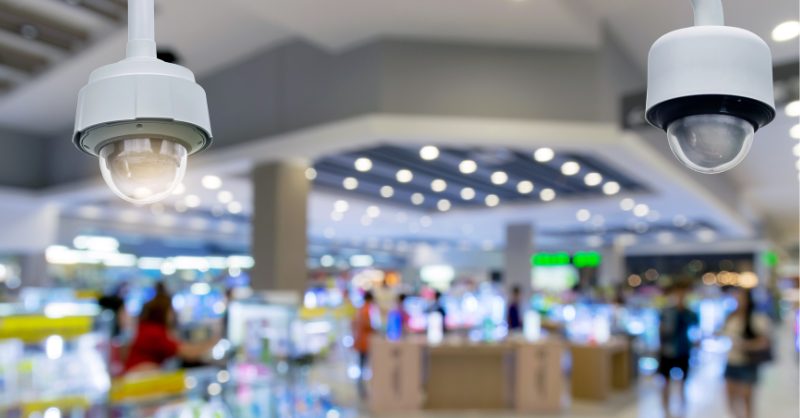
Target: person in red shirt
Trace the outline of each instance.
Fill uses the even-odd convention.
[[[170,297],[164,293],[159,292],[155,297],[144,305],[141,312],[136,336],[131,346],[126,360],[124,369],[126,373],[158,369],[170,358],[179,357],[185,360],[195,361],[200,359],[204,354],[210,351],[219,340],[215,338],[210,341],[196,344],[180,342],[171,335],[171,324],[175,321]]]
[[[366,393],[364,386],[364,376],[368,360],[370,339],[374,331],[372,323],[372,312],[374,308],[374,296],[371,291],[367,291],[364,295],[364,302],[361,308],[357,312],[353,325],[354,343],[354,350],[358,353],[360,373],[358,383],[359,394],[364,397]]]

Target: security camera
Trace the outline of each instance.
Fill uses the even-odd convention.
[[[196,83],[193,73],[185,67],[157,60],[154,36],[154,0],[128,0],[129,21],[127,55],[122,61],[99,68],[91,73],[88,83],[79,93],[73,140],[77,147],[85,152],[98,157],[103,178],[113,192],[124,200],[138,204],[152,203],[164,199],[182,181],[186,168],[188,156],[208,147],[212,141],[207,100],[203,88]]]
[[[739,28],[725,26],[721,0],[693,0],[695,26],[674,31],[663,36],[654,43],[649,54],[646,117],[649,123],[665,131],[672,151],[681,162],[692,170],[703,173],[719,173],[733,168],[745,158],[752,144],[755,131],[773,121],[776,114],[773,93],[772,62],[770,50],[767,44],[755,34]]]

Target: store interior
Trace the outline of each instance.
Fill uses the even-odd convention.
[[[207,99],[208,119],[192,125],[207,143],[189,146],[185,170],[158,200],[133,202],[108,179],[105,153],[90,148],[93,111],[118,128],[125,88],[103,97],[91,90],[114,78],[97,67],[156,51],[133,21],[153,0],[0,0],[0,409],[6,418],[214,418],[467,417],[791,418],[800,412],[800,9],[796,1],[723,1],[725,24],[752,32],[768,46],[773,119],[756,129],[749,152],[737,166],[716,175],[692,171],[672,148],[664,131],[652,125],[652,44],[667,32],[691,26],[716,0],[675,1],[569,0],[271,0],[155,0],[154,25],[158,60],[188,68],[202,90],[183,103],[185,74],[154,81],[159,99],[137,101],[136,129],[183,119],[146,115],[149,107],[176,114]],[[137,89],[163,67],[141,67]],[[742,108],[740,98],[717,112],[729,118]],[[711,63],[726,53],[706,48],[701,54]],[[741,67],[747,70],[759,57],[746,56]]]

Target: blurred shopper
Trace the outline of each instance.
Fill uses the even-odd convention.
[[[358,311],[354,319],[353,327],[354,341],[354,348],[358,354],[359,362],[359,372],[358,387],[359,393],[362,398],[366,397],[365,378],[365,374],[368,364],[370,339],[375,330],[373,323],[373,314],[375,307],[375,299],[372,291],[367,291],[364,295],[364,303]]]
[[[732,344],[731,348],[728,354],[728,361],[725,373],[729,406],[734,418],[752,418],[754,414],[753,395],[754,387],[758,382],[759,368],[761,364],[772,360],[770,336],[771,330],[770,319],[765,315],[756,312],[752,292],[747,289],[735,289],[734,294],[737,301],[737,308],[728,318],[723,327],[723,334],[729,338]]]
[[[212,338],[209,342],[197,343],[185,343],[174,338],[170,329],[175,322],[171,300],[163,285],[157,287],[156,296],[143,306],[139,319],[139,323],[136,335],[125,363],[125,373],[159,369],[168,360],[176,357],[186,361],[198,361],[216,345],[220,338]]]
[[[127,313],[125,300],[128,292],[128,286],[127,282],[123,282],[115,286],[111,292],[102,296],[98,300],[98,305],[102,310],[110,312],[113,316],[111,334],[112,339],[117,339],[122,338],[130,323],[130,319]]]
[[[447,333],[447,314],[446,310],[444,306],[443,298],[443,294],[437,290],[434,295],[434,302],[429,308],[427,312],[429,314],[435,312],[441,314],[442,324],[442,334]]]
[[[689,373],[691,349],[693,345],[690,335],[690,329],[697,326],[699,322],[698,316],[687,307],[686,300],[692,287],[687,283],[677,283],[668,289],[670,304],[663,310],[660,317],[660,354],[658,371],[664,378],[662,399],[665,416],[670,417],[670,391],[672,378],[677,380],[679,389],[678,393],[681,412],[686,410],[685,382]],[[678,369],[680,373],[672,373]]]
[[[507,323],[509,332],[522,330],[523,327],[521,313],[521,288],[516,284],[512,289],[507,311]]]

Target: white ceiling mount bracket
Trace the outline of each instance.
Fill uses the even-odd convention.
[[[692,4],[694,12],[694,26],[724,26],[724,14],[722,0],[692,0]]]
[[[126,55],[128,58],[139,57],[156,57],[155,26],[154,0],[129,0],[128,5],[128,39]]]

